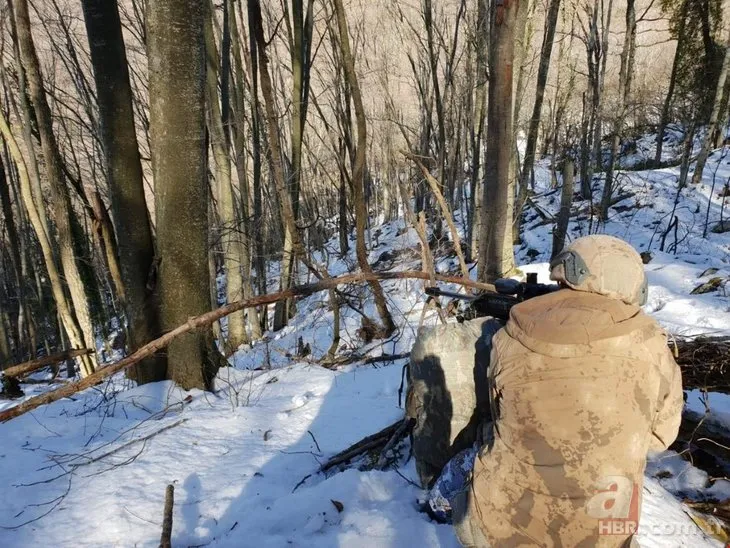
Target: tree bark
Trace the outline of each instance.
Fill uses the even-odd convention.
[[[5,376],[14,377],[19,377],[27,374],[49,365],[52,365],[81,356],[92,354],[94,351],[90,349],[75,349],[65,351],[41,358],[35,359],[5,368],[3,372]]]
[[[552,52],[561,0],[550,0],[545,26],[538,71],[535,101],[529,125],[526,148],[521,174],[518,205],[523,203],[527,195],[527,190],[534,166],[538,134],[546,85],[548,77]]]
[[[561,199],[560,208],[556,225],[553,234],[553,242],[551,258],[559,254],[564,248],[570,217],[570,213],[573,195],[574,185],[574,164],[572,158],[565,158],[563,169],[563,184],[561,194]]]
[[[17,309],[14,333],[16,352],[21,352],[24,345],[31,340],[30,334],[29,311],[25,296],[25,280],[22,275],[21,268],[22,262],[20,248],[20,242],[11,203],[8,181],[3,160],[0,155],[0,203],[8,236],[9,252],[12,274],[17,293]],[[29,348],[31,354],[35,352],[35,348]]]
[[[148,4],[148,49],[152,162],[156,190],[157,244],[159,259],[158,281],[162,330],[167,331],[210,308],[208,258],[208,196],[205,130],[205,52],[204,29],[207,3],[196,0],[156,0]],[[173,342],[168,349],[168,377],[185,389],[210,389],[219,364],[210,327],[204,330],[186,334]]]
[[[493,19],[491,31],[489,104],[488,108],[486,170],[484,184],[482,239],[479,263],[479,280],[490,281],[510,274],[514,269],[514,255],[512,245],[513,196],[509,178],[512,136],[512,95],[514,48],[514,35],[519,9],[525,9],[521,0],[492,0]]]
[[[339,44],[341,49],[346,78],[351,91],[354,109],[357,122],[357,138],[356,155],[352,177],[356,224],[356,253],[361,270],[365,273],[372,272],[367,256],[367,252],[365,240],[365,227],[368,215],[364,197],[365,170],[367,139],[366,119],[359,85],[356,73],[354,58],[351,51],[349,33],[346,17],[342,0],[333,0],[335,9],[339,32]],[[374,295],[376,307],[383,325],[385,339],[395,331],[395,325],[387,306],[382,288],[377,280],[370,280],[370,286]]]
[[[625,39],[622,53],[619,78],[620,110],[614,125],[611,146],[611,152],[606,172],[600,211],[601,219],[605,221],[608,217],[608,213],[613,193],[615,164],[618,155],[630,98],[633,75],[636,44],[636,23],[635,0],[627,0],[626,9],[626,28]]]
[[[34,200],[30,178],[22,153],[11,131],[7,120],[0,110],[0,131],[16,166],[17,171],[20,182],[20,195],[39,243],[48,275],[51,289],[58,313],[60,330],[65,329],[71,345],[75,348],[83,348],[83,338],[75,316],[66,296],[53,252],[52,245],[48,237],[43,220],[43,215],[39,210]],[[83,361],[79,358],[80,370],[85,370]],[[63,339],[63,333],[60,334]]]
[[[242,229],[241,249],[243,293],[245,297],[253,297],[252,272],[255,267],[259,280],[259,292],[266,293],[266,277],[263,241],[263,233],[260,226],[261,213],[260,194],[261,164],[258,110],[257,68],[253,58],[255,52],[247,52],[246,58],[250,65],[251,75],[251,120],[250,125],[252,145],[252,178],[249,178],[249,168],[246,160],[248,152],[247,147],[249,136],[245,130],[246,111],[244,66],[242,52],[245,48],[239,32],[237,19],[232,0],[226,0],[227,10],[229,16],[228,27],[231,37],[230,39],[234,62],[234,85],[232,89],[235,106],[232,128],[238,179],[241,197],[241,207],[240,218]],[[261,338],[266,319],[265,309],[260,317],[258,309],[247,310],[248,323],[251,336],[255,341]],[[251,203],[253,203],[254,221],[251,220]],[[249,46],[255,48],[255,42]]]
[[[710,150],[713,143],[713,136],[716,131],[718,126],[726,80],[727,80],[728,70],[730,70],[730,35],[726,44],[724,60],[717,84],[716,92],[710,119],[703,139],[701,148],[697,158],[695,169],[692,178],[692,184],[698,185],[701,182],[703,173]]]
[[[31,100],[33,104],[45,163],[45,169],[51,192],[51,210],[58,240],[59,253],[64,275],[69,291],[77,324],[84,347],[95,348],[95,340],[85,285],[83,281],[76,261],[70,215],[73,214],[62,168],[62,162],[53,130],[51,113],[43,87],[41,71],[31,31],[27,0],[15,0],[15,21],[21,59],[27,80]],[[81,358],[81,375],[90,375],[97,365],[93,354]],[[75,345],[81,341],[71,341]]]
[[[667,94],[664,102],[659,126],[657,131],[656,146],[655,163],[658,167],[661,162],[664,141],[664,131],[669,121],[670,112],[678,75],[683,55],[684,45],[686,37],[686,23],[690,0],[684,0],[682,5],[678,31],[677,42]]]
[[[285,236],[284,249],[284,254],[282,258],[282,285],[289,277],[289,273],[286,269],[290,263],[287,254],[296,255],[304,251],[299,238],[297,230],[291,196],[286,187],[286,180],[281,149],[281,140],[273,86],[268,68],[269,62],[261,15],[261,9],[259,0],[250,0],[248,4],[249,16],[249,25],[256,43],[261,89],[264,101],[268,131],[269,155],[276,192],[280,207]],[[287,311],[278,306],[275,310],[274,330],[279,329],[286,324]]]
[[[135,127],[132,90],[117,0],[83,0],[84,14],[96,86],[102,142],[107,170],[112,210],[117,236],[117,248],[124,291],[124,307],[128,321],[129,345],[132,351],[160,335],[159,312],[155,297],[148,283],[155,259],[154,245],[149,214],[145,197],[143,174]],[[165,379],[166,365],[164,357],[156,356],[130,370],[129,376],[141,384]]]
[[[213,19],[212,1],[204,0],[209,3],[208,16],[205,23],[205,33],[207,68],[206,73],[207,90],[208,130],[214,160],[218,210],[220,243],[223,256],[223,265],[226,277],[225,284],[226,302],[232,302],[244,298],[243,286],[242,267],[249,267],[243,263],[242,238],[239,221],[235,211],[230,154],[231,144],[228,131],[223,122],[224,115],[219,100],[218,88],[219,72],[219,62],[213,29]],[[249,339],[245,324],[244,312],[240,311],[229,316],[226,344],[226,354],[231,355],[243,344],[248,343]]]

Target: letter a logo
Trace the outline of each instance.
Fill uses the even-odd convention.
[[[629,479],[622,476],[606,476],[598,481],[596,485],[597,492],[587,503],[587,514],[598,519],[624,519],[629,518],[632,510],[632,504],[634,497],[634,483]]]

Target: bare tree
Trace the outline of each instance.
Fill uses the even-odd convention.
[[[124,300],[130,335],[129,350],[133,351],[160,335],[158,310],[153,291],[148,285],[154,262],[154,244],[144,190],[143,175],[135,127],[128,65],[120,18],[116,0],[83,0],[84,15],[96,85],[102,143],[105,155],[112,210],[116,224],[119,257],[124,288]],[[166,366],[163,356],[148,358],[130,370],[129,375],[140,383],[152,382],[165,378]]]
[[[703,139],[701,148],[697,158],[695,169],[693,173],[692,180],[692,184],[700,184],[703,173],[710,150],[713,143],[713,138],[718,126],[728,72],[730,69],[730,34],[726,46],[724,61],[717,84],[715,98],[707,129]]]
[[[512,101],[514,46],[514,35],[520,8],[524,9],[523,2],[512,0],[493,0],[490,36],[490,74],[486,166],[483,205],[483,220],[479,259],[479,280],[488,281],[510,274],[514,269],[514,255],[512,245],[512,234],[513,192],[509,176],[512,153],[511,148],[513,124]]]
[[[564,247],[570,218],[570,213],[573,196],[574,186],[574,163],[572,158],[566,157],[563,159],[562,182],[561,199],[557,222],[553,233],[552,254],[551,256],[554,257],[561,252]]]
[[[53,123],[42,80],[41,70],[32,36],[27,0],[15,0],[15,21],[21,59],[27,80],[28,88],[38,126],[45,163],[45,170],[52,197],[51,210],[58,240],[60,258],[64,275],[71,297],[75,318],[69,314],[65,319],[67,327],[73,334],[71,342],[79,348],[95,348],[95,340],[85,285],[79,270],[71,222],[71,203],[64,177],[61,158],[53,129]],[[80,359],[82,376],[92,374],[96,366],[96,361],[92,354]]]
[[[610,156],[606,172],[600,211],[600,215],[603,220],[607,219],[613,193],[614,179],[614,170],[624,129],[625,120],[629,107],[629,103],[633,78],[637,27],[635,5],[635,0],[627,0],[626,9],[626,28],[624,44],[622,53],[619,80],[619,99],[620,111],[614,123]]]
[[[158,280],[162,330],[170,329],[210,309],[208,258],[208,215],[209,193],[207,184],[205,134],[205,51],[204,30],[207,4],[196,0],[157,0],[148,5],[148,44],[152,162],[156,189],[157,245],[159,259]],[[195,388],[210,389],[219,364],[219,355],[214,345],[210,328],[193,333],[189,333],[174,341],[168,348],[168,377],[186,389]]]
[[[365,115],[359,86],[355,68],[355,62],[350,47],[349,32],[344,8],[341,0],[333,0],[339,33],[339,40],[346,77],[351,90],[355,114],[357,122],[357,135],[356,156],[352,174],[353,190],[353,197],[356,221],[356,253],[361,270],[365,273],[371,273],[372,269],[368,263],[365,241],[365,227],[367,220],[367,211],[363,194],[364,188],[367,132]],[[395,330],[395,325],[387,306],[382,288],[378,281],[373,279],[369,284],[375,298],[375,303],[383,325],[383,337],[389,337]]]
[[[527,195],[528,182],[532,179],[537,145],[538,132],[540,124],[545,91],[550,67],[550,63],[560,7],[560,0],[550,0],[545,26],[537,78],[537,85],[534,105],[532,115],[530,119],[525,154],[521,172],[519,193],[517,204],[521,207]]]
[[[206,56],[207,61],[206,82],[209,137],[214,160],[217,197],[216,205],[220,224],[219,230],[223,264],[225,273],[226,302],[233,302],[244,297],[242,269],[249,266],[244,263],[242,237],[239,220],[236,211],[233,187],[230,153],[231,147],[229,128],[227,123],[229,115],[227,80],[222,78],[223,72],[217,50],[213,28],[213,17],[212,2],[210,2],[209,15],[206,19],[205,26]],[[226,354],[232,354],[243,344],[249,342],[243,310],[229,316],[226,344]],[[223,104],[219,101],[219,75],[222,83],[220,96]]]

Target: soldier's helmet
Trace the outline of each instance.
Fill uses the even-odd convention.
[[[628,304],[643,306],[647,301],[648,285],[641,257],[631,245],[615,237],[604,235],[592,235],[576,239],[552,260],[550,279],[559,282],[575,290],[599,294],[622,301]]]

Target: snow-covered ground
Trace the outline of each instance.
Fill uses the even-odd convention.
[[[167,382],[137,387],[122,377],[0,425],[0,547],[51,546],[156,546],[159,541],[166,484],[175,485],[173,546],[361,546],[366,547],[459,546],[450,526],[437,524],[418,510],[419,487],[412,459],[396,470],[364,471],[352,468],[326,476],[315,473],[323,461],[360,439],[381,429],[403,416],[398,396],[404,359],[365,366],[357,362],[333,371],[316,364],[331,345],[332,316],[325,293],[298,301],[298,314],[288,327],[249,348],[241,349],[218,375],[215,393],[183,392]],[[675,200],[677,168],[620,174],[621,193],[635,193],[614,207],[609,223],[591,228],[623,237],[653,257],[647,265],[651,286],[647,311],[676,335],[730,334],[730,303],[723,289],[703,295],[689,295],[699,283],[730,274],[730,233],[702,235],[707,203],[716,167],[717,181],[710,210],[711,223],[719,221],[721,202],[717,194],[730,175],[730,163],[717,152],[710,159],[702,186],[682,190],[676,210],[678,221],[676,253],[671,232],[663,253],[657,249]],[[707,475],[671,452],[652,456],[646,477],[640,546],[723,546],[707,537],[690,517],[688,508],[672,495],[694,490],[696,496],[730,497],[730,483],[719,479],[709,489]],[[357,337],[360,315],[344,306],[340,355],[355,353],[360,357],[407,353],[415,339],[425,299],[421,280],[401,280],[383,284],[400,330],[392,339],[364,345]],[[403,220],[373,228],[370,258],[377,268],[419,268],[418,240],[413,230],[404,231]],[[532,212],[517,257],[523,272],[537,271],[546,283],[552,227]],[[538,171],[537,206],[547,216],[557,213],[560,192],[549,190],[546,163]],[[730,397],[709,394],[714,420],[730,423]],[[590,214],[574,216],[569,229],[570,238],[589,233]],[[333,276],[353,268],[353,257],[342,260],[332,253],[328,268]],[[705,413],[699,392],[691,392],[686,402],[692,411]],[[295,358],[298,337],[311,345],[312,353],[306,359]],[[362,295],[368,315],[377,316],[364,288],[347,290]],[[453,269],[455,259],[440,259],[439,269]],[[29,396],[45,388],[23,385]],[[437,318],[429,311],[423,322],[433,324]],[[588,204],[574,202],[577,212]]]

